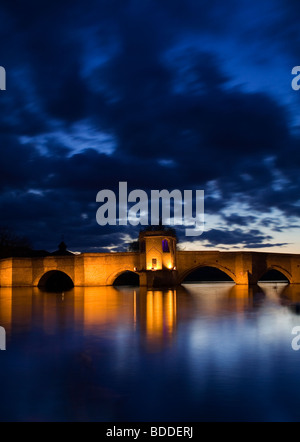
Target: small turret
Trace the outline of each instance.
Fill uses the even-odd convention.
[[[64,241],[61,241],[59,245],[58,246],[58,250],[54,251],[56,252],[51,253],[51,255],[58,256],[73,255],[73,253],[68,251],[67,248],[67,246]]]
[[[139,238],[141,257],[141,262],[142,272],[145,273],[146,280],[144,284],[149,287],[157,285],[166,285],[168,286],[173,285],[176,277],[176,233],[171,229],[163,229],[159,230],[148,230],[140,232]]]
[[[62,241],[58,246],[58,250],[61,252],[65,252],[67,251],[67,247],[64,241]]]

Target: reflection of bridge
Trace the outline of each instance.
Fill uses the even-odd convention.
[[[44,285],[49,277],[57,272],[62,272],[70,278],[75,286],[107,286],[112,285],[118,276],[127,271],[131,271],[139,274],[141,286],[175,286],[181,283],[187,275],[196,269],[205,266],[217,268],[230,276],[235,283],[241,285],[256,284],[263,275],[270,269],[275,269],[279,271],[292,283],[300,284],[300,255],[292,254],[249,252],[188,251],[175,251],[176,240],[162,231],[145,235],[139,252],[117,253],[90,253],[78,255],[56,256],[33,258],[8,258],[0,261],[0,285],[4,287],[19,286],[33,286]]]
[[[142,345],[146,345],[149,350],[156,350],[171,342],[175,334],[184,322],[193,323],[193,318],[199,318],[199,314],[204,318],[224,318],[224,311],[236,314],[242,318],[252,310],[261,309],[266,301],[274,305],[278,305],[293,314],[299,315],[300,293],[298,285],[276,284],[262,284],[258,286],[251,286],[228,284],[219,284],[187,285],[175,289],[155,290],[144,287],[136,288],[124,288],[120,290],[114,287],[78,287],[65,293],[54,296],[35,287],[28,287],[24,288],[12,287],[0,288],[0,322],[4,327],[8,336],[11,336],[12,330],[26,332],[33,327],[38,327],[48,334],[55,336],[59,331],[65,333],[66,322],[70,333],[73,328],[76,332],[76,339],[81,335],[98,334],[100,328],[109,331],[115,330],[115,339],[122,339],[122,348],[126,348],[124,342],[133,330],[141,339]],[[203,332],[211,333],[209,328],[203,327]],[[120,334],[120,330],[127,331]]]

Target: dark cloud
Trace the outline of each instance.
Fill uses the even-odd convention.
[[[130,189],[202,189],[206,190],[205,209],[207,214],[220,215],[225,225],[224,232],[211,227],[202,237],[212,246],[225,245],[259,248],[265,245],[280,246],[275,234],[285,229],[284,225],[264,221],[260,226],[273,232],[267,235],[251,227],[261,214],[272,220],[272,210],[278,209],[287,217],[299,217],[299,140],[292,129],[291,112],[294,108],[284,99],[282,85],[272,92],[261,88],[261,74],[269,73],[271,83],[283,80],[272,77],[272,67],[293,59],[300,37],[297,19],[299,8],[296,2],[266,2],[258,19],[259,3],[231,2],[157,1],[91,1],[88,7],[82,0],[57,2],[9,2],[5,0],[1,3],[0,15],[4,24],[0,31],[1,38],[8,43],[1,46],[0,63],[7,68],[7,92],[0,92],[0,206],[3,223],[32,238],[39,247],[50,247],[61,234],[67,234],[75,248],[88,249],[95,246],[102,250],[115,246],[125,249],[124,235],[137,235],[139,229],[101,228],[95,222],[97,192],[104,188],[117,189],[118,181],[128,181]],[[240,80],[243,66],[236,71],[236,59],[248,55],[253,74],[251,91]],[[249,207],[250,215],[236,213],[239,203]],[[86,146],[86,135],[90,140],[99,139],[97,146]],[[111,151],[105,152],[105,137],[111,139]],[[290,90],[290,66],[286,74]],[[291,47],[286,55],[287,41]]]
[[[239,248],[251,248],[280,247],[289,244],[287,243],[271,243],[270,241],[273,239],[271,235],[266,235],[262,234],[259,230],[255,229],[244,231],[240,229],[230,230],[224,230],[212,229],[202,235],[202,240],[208,241],[207,247],[215,247],[223,243],[226,246],[236,246]]]
[[[237,214],[231,214],[233,215],[225,216],[224,217],[224,218],[227,224],[233,226],[233,225],[240,226],[246,226],[250,225],[256,221],[256,217],[254,216],[241,216]]]

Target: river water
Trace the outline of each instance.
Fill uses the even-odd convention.
[[[300,351],[292,350],[292,329],[300,324],[300,287],[278,283],[264,283],[250,288],[229,283],[185,284],[176,290],[156,291],[130,287],[75,288],[65,293],[48,293],[36,288],[0,288],[0,325],[6,329],[6,351],[0,351],[0,376],[1,388],[0,421],[245,421],[300,421]]]

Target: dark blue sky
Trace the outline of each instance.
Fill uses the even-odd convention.
[[[70,250],[89,251],[123,250],[129,240],[137,235],[139,228],[111,226],[101,227],[96,223],[96,193],[102,189],[116,189],[120,181],[127,181],[130,189],[203,189],[205,193],[205,233],[200,237],[186,239],[179,230],[182,248],[249,249],[298,252],[300,248],[299,224],[300,208],[300,154],[299,147],[300,93],[291,88],[291,69],[300,63],[300,3],[292,0],[214,1],[182,0],[31,1],[2,1],[0,8],[0,65],[5,67],[7,75],[7,91],[0,91],[0,198],[1,224],[31,239],[34,248],[55,249],[63,234]]]

